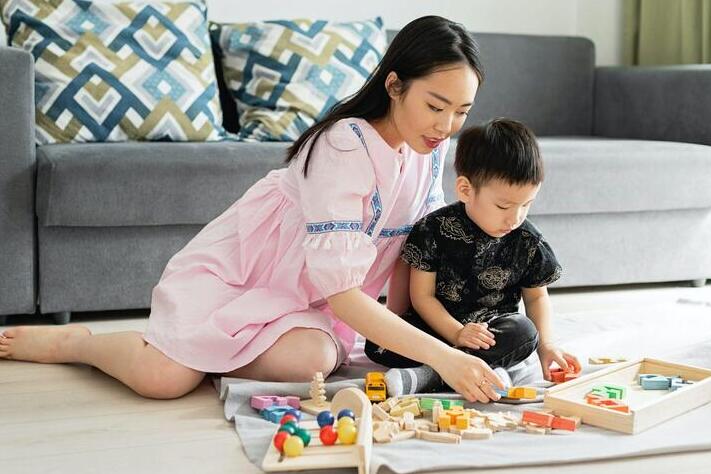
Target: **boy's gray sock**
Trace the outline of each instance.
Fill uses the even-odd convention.
[[[426,393],[435,391],[442,388],[443,382],[441,378],[434,369],[426,365],[412,368],[393,368],[387,371],[385,375],[385,380],[388,397],[399,396],[417,393]]]

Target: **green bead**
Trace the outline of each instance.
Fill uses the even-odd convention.
[[[302,439],[304,446],[308,446],[311,440],[311,436],[309,432],[307,430],[300,428],[298,428],[294,434]]]
[[[279,428],[277,432],[287,431],[290,435],[294,435],[296,432],[298,428],[293,424],[289,422],[283,425]]]

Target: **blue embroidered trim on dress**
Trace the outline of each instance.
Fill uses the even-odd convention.
[[[382,212],[382,203],[381,201],[378,187],[376,185],[376,189],[371,200],[371,206],[373,210],[373,217],[366,230],[366,234],[372,237],[375,228],[379,219],[380,219]],[[349,123],[349,125],[353,131],[360,139],[368,155],[370,156],[364,136],[359,126],[354,123]]]
[[[366,234],[372,237],[375,228],[377,223],[380,218],[382,211],[382,205],[380,197],[379,191],[376,186],[376,190],[371,200],[371,205],[373,209],[373,217],[371,221],[366,230]]]
[[[408,235],[411,231],[413,227],[412,225],[407,225],[396,228],[382,229],[379,236],[382,238],[396,237],[397,236]]]
[[[437,200],[441,196],[440,192],[436,195],[431,194],[433,193],[437,178],[439,174],[440,168],[440,149],[439,147],[432,151],[431,155],[432,161],[432,181],[428,193],[428,197],[425,203],[428,205]]]
[[[311,223],[306,224],[307,233],[312,234],[340,231],[359,232],[362,228],[362,223],[355,221],[325,221],[327,222]]]

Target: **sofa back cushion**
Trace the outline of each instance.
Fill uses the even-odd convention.
[[[206,8],[202,2],[135,1],[109,4],[79,0],[0,0],[3,20],[7,28],[9,44],[30,51],[35,59],[36,140],[39,144],[81,142],[143,140],[194,141],[218,140],[223,137],[222,120],[214,64],[207,27]]]
[[[224,82],[236,102],[239,119],[239,139],[245,141],[293,141],[339,101],[357,92],[378,64],[386,48],[386,36],[381,19],[345,22],[303,19],[211,25],[213,42],[217,44]],[[236,128],[227,124],[228,130]]]

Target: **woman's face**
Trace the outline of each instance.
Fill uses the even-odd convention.
[[[474,70],[467,64],[462,63],[444,67],[422,78],[411,81],[409,88],[403,94],[391,93],[392,102],[391,119],[401,140],[406,142],[417,153],[428,154],[442,141],[461,129],[473,104],[479,82]],[[391,73],[387,80],[397,79],[396,73]]]

